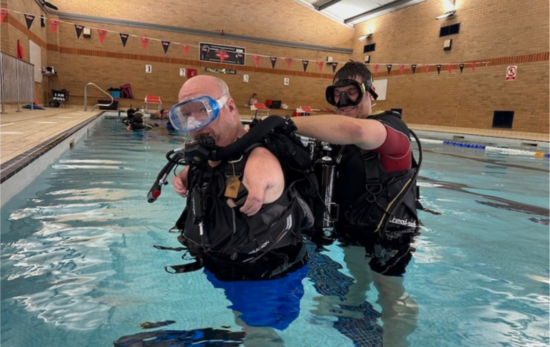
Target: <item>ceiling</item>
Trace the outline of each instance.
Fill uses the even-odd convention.
[[[297,2],[332,19],[333,20],[351,27],[355,24],[386,14],[411,5],[426,1],[427,0],[294,0]]]

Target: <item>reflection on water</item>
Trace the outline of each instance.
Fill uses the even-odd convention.
[[[242,321],[223,290],[216,288],[202,271],[178,275],[166,274],[164,265],[181,263],[180,253],[158,251],[153,245],[180,246],[173,234],[167,233],[183,208],[184,201],[166,187],[161,198],[153,204],[146,203],[146,194],[158,172],[165,163],[165,152],[178,146],[177,141],[156,130],[138,135],[124,130],[116,120],[106,120],[98,124],[91,136],[80,142],[2,210],[1,277],[1,343],[3,347],[39,346],[44,347],[90,347],[120,345],[166,345],[171,337],[198,344],[277,346],[409,346],[413,347],[468,346],[545,346],[550,344],[548,314],[549,303],[548,161],[502,156],[496,157],[464,149],[442,148],[428,144],[421,173],[421,194],[423,204],[441,215],[420,212],[423,226],[414,256],[403,279],[387,280],[369,272],[363,248],[334,245],[318,250],[311,244],[307,278],[302,280],[303,292],[292,321],[284,329],[251,326]],[[168,327],[154,324],[173,321]],[[258,302],[258,312],[265,308]]]

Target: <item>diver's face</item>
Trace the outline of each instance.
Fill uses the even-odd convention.
[[[357,118],[363,118],[369,116],[372,112],[371,96],[368,92],[364,94],[360,103],[354,106],[336,107],[335,110],[337,114],[341,114],[347,116]],[[335,102],[338,103],[339,102],[341,93],[346,93],[350,100],[355,101],[359,98],[362,92],[356,86],[352,85],[347,85],[335,88],[334,95]],[[359,84],[364,82],[360,79],[355,79]],[[338,82],[338,80],[335,80],[334,83]]]

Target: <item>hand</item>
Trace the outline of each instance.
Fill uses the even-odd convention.
[[[187,184],[188,170],[189,166],[188,166],[177,175],[172,179],[172,183],[177,194],[183,197],[187,197]]]
[[[240,213],[241,212],[249,217],[257,213],[261,208],[263,204],[264,197],[263,194],[258,194],[252,195],[249,190],[249,193],[246,200],[244,204],[240,209]]]

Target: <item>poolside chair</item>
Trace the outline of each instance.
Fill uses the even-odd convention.
[[[296,115],[299,116],[308,116],[315,113],[315,111],[309,106],[300,106],[300,107],[296,109]]]
[[[161,110],[162,106],[162,102],[159,96],[146,95],[144,100],[145,102],[145,107],[146,111],[149,107],[149,104],[157,104],[157,109],[160,110]]]
[[[269,112],[270,110],[265,104],[261,103],[253,103],[255,104],[251,105],[251,116],[254,117],[260,117],[269,116]]]

